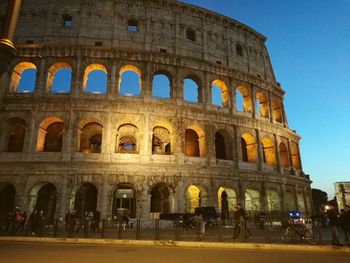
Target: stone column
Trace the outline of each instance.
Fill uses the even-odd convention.
[[[260,133],[258,129],[255,130],[256,136],[257,152],[257,168],[258,170],[262,170],[263,161],[263,157],[262,148],[260,140]]]
[[[103,127],[102,136],[102,144],[101,148],[102,158],[106,161],[110,160],[112,152],[112,125],[111,116],[112,118],[110,111],[108,111],[107,115],[106,115]]]
[[[69,195],[67,198],[68,177],[69,176],[65,175],[61,177],[61,185],[60,190],[61,188],[61,193],[58,194],[56,214],[56,218],[62,218],[64,219],[66,214],[69,210]]]
[[[291,169],[293,175],[294,174],[295,174],[294,170],[295,170],[293,163],[291,151],[291,142],[289,138],[288,141],[288,152],[289,164],[291,165],[289,165]]]
[[[299,211],[300,207],[299,209],[298,196],[297,198],[298,191],[298,187],[297,185],[293,188],[293,192],[295,204],[296,211]]]
[[[251,98],[252,112],[252,117],[255,118],[256,118],[256,102],[255,87],[251,85],[250,90],[251,97],[249,98]]]
[[[82,83],[81,73],[82,61],[81,55],[79,51],[77,51],[76,66],[75,70],[73,70],[72,75],[72,80],[71,93],[73,97],[75,97],[79,96],[84,93],[83,92],[81,89]]]
[[[146,102],[149,98],[152,97],[152,79],[151,72],[153,72],[151,63],[147,63],[146,66],[146,70],[147,71],[143,72],[142,80],[142,84],[140,96],[144,98]]]
[[[36,120],[34,117],[33,113],[32,111],[29,115],[29,123],[26,129],[25,136],[23,152],[27,153],[31,153],[35,152],[36,143],[35,142],[37,137],[36,124]]]
[[[75,121],[73,109],[71,108],[69,112],[69,115],[65,123],[65,133],[63,139],[62,154],[63,152],[63,160],[67,160],[67,161],[71,159],[71,155],[75,152],[74,145],[74,138],[75,132],[74,134],[75,124],[74,120]]]
[[[274,134],[274,139],[275,149],[276,163],[276,167],[278,172],[281,172],[281,164],[279,150],[279,142],[278,138],[276,134]]]
[[[212,99],[211,92],[210,83],[209,77],[207,72],[205,72],[204,82],[203,85],[202,89],[203,101],[204,110],[205,110],[210,107]]]
[[[47,67],[46,58],[42,58],[40,62],[40,67],[38,71],[37,72],[37,78],[35,87],[34,91],[34,95],[39,97],[45,95],[49,92],[51,92],[47,90],[47,74],[48,70]]]
[[[272,102],[272,96],[271,91],[268,91],[268,106],[269,114],[270,122],[272,123],[274,122],[273,117]]]
[[[231,106],[230,111],[231,109],[232,114],[236,112],[236,90],[237,84],[235,80],[233,78],[230,82],[231,86],[231,90],[230,95]]]
[[[240,139],[241,137],[239,132],[237,126],[234,126],[233,129],[234,142],[233,149],[234,149],[233,154],[234,165],[235,169],[239,169],[239,163],[242,158],[241,153],[242,153],[241,148],[241,144]]]
[[[109,214],[107,210],[107,206],[108,200],[107,201],[108,191],[108,178],[106,174],[104,174],[103,176],[102,187],[101,191],[102,190],[99,194],[99,207],[101,214],[101,218],[103,219],[107,218],[108,213]]]

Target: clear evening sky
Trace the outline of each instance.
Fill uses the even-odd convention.
[[[329,200],[334,197],[334,188],[333,183],[337,181],[350,181],[350,139],[350,105],[349,101],[350,95],[350,0],[183,0],[183,2],[202,7],[225,15],[253,28],[268,38],[266,43],[270,56],[277,81],[286,92],[284,103],[289,127],[297,132],[302,138],[300,145],[301,156],[304,173],[310,174],[313,183],[311,188],[317,188],[327,192]]]

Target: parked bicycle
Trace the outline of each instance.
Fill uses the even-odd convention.
[[[282,223],[282,227],[280,233],[280,237],[283,242],[288,243],[289,243],[296,240],[296,238],[301,238],[299,239],[304,240],[310,244],[319,244],[321,241],[321,236],[320,232],[317,228],[313,227],[311,223],[307,222],[305,222],[303,218],[302,220],[300,217],[296,219],[294,215],[293,217],[290,217],[288,221]]]

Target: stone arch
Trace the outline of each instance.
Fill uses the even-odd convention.
[[[63,62],[59,62],[54,64],[49,68],[48,73],[46,87],[47,92],[56,93],[69,93],[70,91],[71,82],[72,74],[72,66],[67,63]],[[61,80],[56,78],[62,78]],[[56,85],[60,86],[56,88]]]
[[[118,153],[124,153],[135,154],[139,153],[139,132],[138,128],[134,125],[129,123],[127,123],[122,125],[117,129],[116,142],[116,147],[115,151]]]
[[[171,211],[171,207],[170,200],[171,202],[170,194],[171,194],[168,186],[164,183],[159,183],[155,185],[150,189],[151,198],[150,199],[150,212],[153,213],[168,213]]]
[[[0,182],[0,222],[1,226],[3,226],[8,216],[8,214],[13,212],[15,207],[16,191],[15,187],[12,183],[8,182]]]
[[[141,92],[141,84],[142,74],[140,70],[135,66],[131,65],[125,65],[120,69],[119,74],[119,79],[118,90],[120,95],[129,96],[140,96]],[[132,79],[134,80],[132,84],[132,88],[131,86],[127,87],[124,87],[123,81],[127,82],[127,78],[130,81]],[[127,76],[123,74],[128,73]]]
[[[213,87],[217,87],[221,92],[221,105],[217,104],[218,105],[222,107],[229,107],[229,94],[227,86],[224,81],[217,79],[211,82],[211,87],[212,93],[213,95]],[[212,104],[214,104],[213,97],[212,98]]]
[[[42,182],[38,184],[37,184],[31,189],[30,193],[31,199],[31,203],[30,208],[32,208],[38,212],[43,211],[43,212],[45,219],[45,224],[53,224],[55,216],[57,200],[57,189],[55,185],[51,183],[47,182]]]
[[[257,212],[259,212],[261,208],[260,193],[260,192],[255,189],[250,188],[246,188],[244,194],[245,192],[245,208],[248,214],[252,215],[251,216]]]
[[[117,218],[119,214],[120,215],[126,214],[130,216],[131,218],[135,218],[136,216],[136,192],[134,186],[129,183],[119,183],[115,189],[114,189],[112,197],[112,214],[113,218]]]
[[[291,145],[291,150],[292,164],[294,169],[300,169],[300,165],[299,152],[298,145],[297,143],[292,141],[290,145]]]
[[[93,184],[89,182],[85,182],[81,184],[80,184],[73,193],[74,207],[75,212],[76,210],[76,215],[79,219],[82,217],[85,212],[95,212],[97,209],[97,200],[98,192],[97,187]]]
[[[289,167],[289,158],[288,149],[285,143],[284,142],[280,142],[279,147],[280,163],[281,166],[284,167]]]
[[[37,144],[36,149],[37,151],[52,152],[58,152],[62,151],[62,146],[64,131],[65,129],[63,120],[57,117],[49,117],[47,118],[46,118],[40,123],[38,131]]]
[[[160,126],[156,126],[153,128],[152,143],[152,154],[157,154],[170,155],[172,150],[171,143],[171,138],[169,130],[164,127]]]
[[[236,90],[236,110],[239,111],[247,112],[251,112],[251,106],[250,93],[249,89],[246,86],[242,85],[237,85]],[[241,104],[243,105],[240,105]]]
[[[277,190],[273,189],[267,189],[266,193],[267,197],[267,208],[269,212],[274,211],[281,211],[281,199],[279,194]]]
[[[247,133],[243,133],[241,136],[241,142],[242,160],[245,162],[256,162],[257,160],[256,144],[255,139],[251,134]]]
[[[256,112],[262,117],[268,118],[269,117],[268,110],[268,100],[264,92],[259,91],[257,92],[256,93]]]
[[[171,98],[172,90],[172,81],[171,74],[167,71],[163,70],[159,70],[155,72],[154,73],[152,79],[152,97],[158,98],[165,99]]]
[[[90,64],[90,65],[86,67],[84,71],[83,84],[83,92],[85,93],[100,94],[105,94],[107,89],[107,71],[106,67],[100,64]],[[101,86],[102,87],[95,87],[92,85],[97,85],[97,84]],[[98,79],[99,83],[95,83]]]
[[[13,68],[12,72],[10,88],[10,92],[15,93],[30,93],[34,92],[34,87],[35,85],[37,68],[36,65],[31,62],[20,62]],[[25,81],[28,86],[28,88],[20,88],[20,84],[25,83]],[[29,73],[26,76],[25,72]]]
[[[197,157],[201,157],[205,156],[205,150],[206,152],[205,143],[205,138],[203,130],[198,126],[192,125],[185,130],[185,155],[188,156]]]
[[[236,191],[231,188],[222,186],[218,189],[217,193],[218,207],[218,211],[221,211],[223,221],[224,220],[229,220],[232,216],[235,210],[235,206],[237,203],[237,196]]]
[[[8,152],[22,152],[24,147],[24,142],[26,129],[27,125],[25,120],[21,118],[17,117],[14,117],[7,120],[4,128],[5,136],[4,140],[7,144],[4,150]]]
[[[280,123],[283,123],[283,113],[282,104],[279,98],[273,97],[271,102],[272,114],[273,120]]]
[[[232,139],[230,135],[226,130],[222,129],[219,129],[215,134],[215,146],[216,158],[221,159],[227,160],[231,160],[233,159],[232,152],[233,154],[232,145]]]
[[[186,195],[186,202],[187,200],[186,208],[186,212],[190,213],[194,213],[196,207],[205,206],[207,205],[208,201],[208,196],[207,192],[204,188],[197,184],[192,184],[187,188]]]
[[[93,118],[88,118],[81,120],[78,127],[77,142],[79,142],[78,149],[80,152],[87,153],[101,153],[102,143],[103,126],[101,121],[97,119]]]
[[[201,83],[199,78],[195,75],[189,75],[185,77],[183,81],[183,88],[184,96],[183,94],[184,101],[194,103],[200,103],[201,101],[202,95],[202,91],[200,83]]]
[[[261,139],[262,152],[263,156],[263,162],[267,164],[272,166],[276,164],[275,155],[275,147],[273,142],[270,138],[266,137],[265,137]]]

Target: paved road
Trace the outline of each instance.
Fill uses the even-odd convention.
[[[331,253],[290,252],[262,251],[252,251],[221,249],[185,248],[151,247],[104,245],[60,244],[23,243],[15,242],[0,242],[0,263],[29,263],[33,262],[38,263],[64,263],[91,263],[95,262],[102,263],[116,262],[131,263],[185,263],[189,262],[194,263],[224,263],[228,262],[233,263],[258,263],[262,262],[271,263],[305,262],[310,263],[328,262],[337,263],[348,263],[350,258],[349,254]]]

